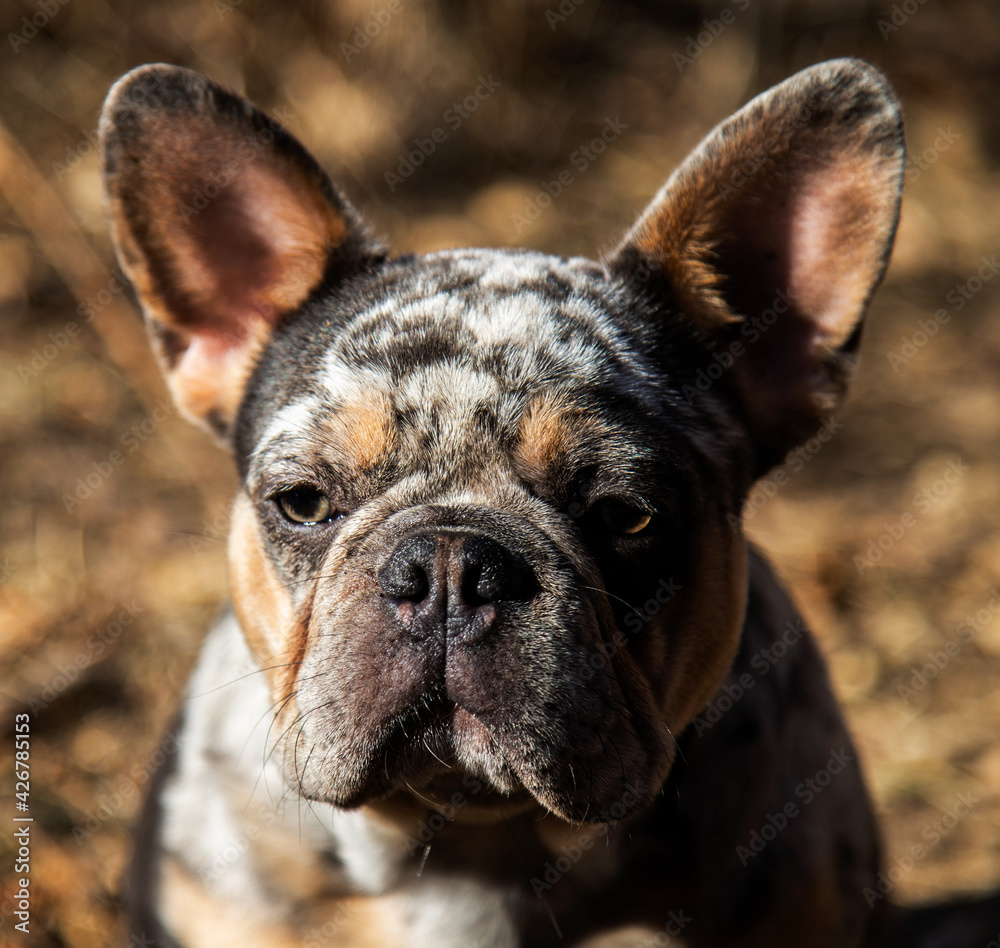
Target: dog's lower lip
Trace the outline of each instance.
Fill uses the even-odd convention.
[[[456,704],[451,713],[451,727],[453,733],[464,745],[475,744],[477,750],[486,750],[493,742],[493,738],[487,726],[472,712]]]

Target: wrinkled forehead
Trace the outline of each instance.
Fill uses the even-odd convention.
[[[644,401],[651,377],[622,328],[624,303],[596,264],[528,254],[465,251],[440,254],[396,264],[330,307],[357,307],[347,315],[331,312],[328,319],[311,320],[307,332],[292,333],[267,371],[289,376],[287,385],[272,385],[276,393],[265,410],[257,412],[249,474],[303,451],[326,447],[348,467],[366,469],[389,460],[412,467],[488,463],[488,454],[519,445],[540,462],[570,436],[569,427],[586,427],[587,412],[595,423],[601,401],[620,396]]]

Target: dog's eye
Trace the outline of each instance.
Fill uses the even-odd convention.
[[[599,506],[598,511],[601,524],[608,532],[618,535],[635,535],[640,533],[648,527],[652,519],[652,515],[646,511],[617,500],[604,500]]]
[[[305,525],[311,525],[332,520],[336,515],[329,498],[317,490],[306,488],[298,488],[280,493],[275,499],[279,507],[285,516],[294,523]]]

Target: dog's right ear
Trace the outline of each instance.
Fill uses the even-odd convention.
[[[226,439],[234,421],[249,374],[275,326],[325,282],[347,276],[385,256],[315,160],[291,134],[243,98],[189,70],[164,63],[137,68],[120,79],[110,91],[101,116],[102,165],[108,210],[119,261],[135,288],[173,396],[184,413]]]

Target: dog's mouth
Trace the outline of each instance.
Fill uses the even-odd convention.
[[[456,704],[441,687],[433,690],[407,713],[394,722],[381,742],[380,755],[382,767],[373,772],[368,794],[389,798],[404,791],[420,803],[442,810],[472,812],[518,809],[536,802],[518,776],[516,769],[507,758],[502,745],[490,728],[472,712]]]
[[[418,808],[439,813],[450,822],[483,822],[511,816],[537,806],[539,802],[523,783],[495,735],[475,714],[455,704],[443,687],[432,689],[404,713],[368,734],[366,762],[353,761],[354,766],[345,767],[343,761],[317,768],[310,766],[323,754],[302,740],[285,746],[286,770],[304,798],[350,808],[364,805],[387,806],[392,810]],[[344,778],[353,771],[353,777],[346,786]]]
[[[335,744],[302,742],[286,767],[304,797],[346,808],[405,800],[460,822],[494,820],[536,807],[574,823],[613,821],[645,806],[655,796],[672,762],[676,747],[670,734],[657,725],[650,715],[617,716],[632,702],[621,690],[602,696],[609,709],[608,718],[544,715],[543,709],[504,705],[491,712],[476,713],[456,703],[441,685],[425,693],[405,711],[382,725],[356,723]]]

